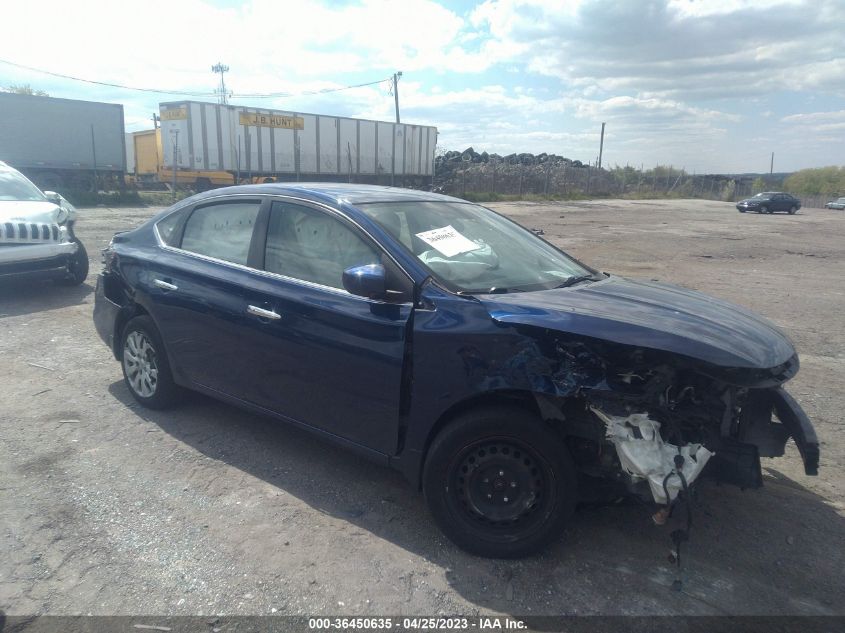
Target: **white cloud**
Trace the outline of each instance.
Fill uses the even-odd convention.
[[[403,120],[439,126],[441,146],[458,149],[468,146],[499,152],[552,152],[587,161],[596,154],[600,122],[607,122],[605,161],[686,164],[689,168],[744,171],[760,150],[750,141],[786,134],[795,166],[841,162],[830,139],[842,141],[844,120],[830,102],[845,95],[845,55],[841,35],[845,6],[841,0],[485,0],[466,12],[434,0],[353,0],[339,4],[324,0],[247,0],[232,9],[216,6],[209,0],[150,0],[138,6],[115,2],[34,0],[4,5],[4,24],[27,25],[38,15],[37,39],[30,28],[6,28],[0,41],[0,57],[62,73],[128,85],[210,92],[217,82],[209,67],[219,60],[231,66],[226,85],[237,93],[289,92],[300,96],[262,100],[241,98],[235,104],[392,120],[394,106],[385,83],[339,93],[306,96],[300,93],[374,80],[401,69],[400,98]],[[0,65],[0,85],[27,82],[61,96],[122,102],[129,129],[146,128],[158,102],[181,98],[75,85]]]
[[[781,121],[788,123],[797,123],[802,124],[809,123],[813,124],[829,122],[845,122],[845,110],[838,111],[818,112],[794,114],[782,118]]]
[[[559,78],[583,90],[595,86],[606,92],[646,93],[675,98],[732,98],[740,94],[809,89],[834,92],[845,90],[845,57],[840,26],[845,20],[845,4],[837,0],[817,0],[813,2],[690,2],[686,0],[667,2],[620,2],[616,0],[598,0],[567,3],[521,0],[488,0],[472,14],[475,25],[487,28],[498,41],[498,50],[508,51],[508,58],[518,57],[534,72]]]

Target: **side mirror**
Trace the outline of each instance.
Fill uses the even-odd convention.
[[[386,274],[384,266],[380,264],[368,264],[368,265],[353,267],[348,269],[343,272],[342,280],[344,288],[351,294],[370,298],[379,297],[383,297],[386,293]]]
[[[61,196],[57,193],[53,191],[43,191],[44,194],[48,200],[50,202],[59,206],[62,206],[61,201]]]

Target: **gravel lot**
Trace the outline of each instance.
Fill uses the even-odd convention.
[[[684,591],[673,591],[668,532],[651,524],[648,510],[635,504],[585,508],[576,515],[562,540],[540,557],[519,561],[484,560],[465,555],[444,539],[430,520],[423,501],[397,473],[369,463],[301,432],[196,395],[171,412],[151,412],[137,408],[122,382],[120,369],[94,331],[91,317],[99,253],[114,232],[138,225],[157,209],[82,209],[77,230],[92,256],[92,272],[85,286],[69,289],[48,284],[0,286],[0,523],[0,608],[8,614],[478,614],[845,614],[845,487],[845,436],[840,436],[845,399],[845,212],[805,209],[794,216],[741,215],[728,203],[697,201],[596,201],[553,204],[504,203],[493,206],[603,271],[682,284],[742,304],[769,317],[794,338],[803,366],[789,388],[814,422],[823,444],[819,477],[805,477],[794,445],[785,457],[764,462],[765,488],[750,492],[704,483],[689,546],[685,547]]]

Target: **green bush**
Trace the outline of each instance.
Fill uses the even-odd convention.
[[[140,192],[140,200],[142,204],[149,206],[168,206],[187,197],[195,194],[195,191],[185,190],[177,190],[175,200],[172,192],[164,191],[146,191]]]
[[[466,192],[462,195],[456,194],[449,194],[467,201],[481,203],[515,201],[531,201],[535,202],[571,200],[584,198],[584,196],[578,193],[573,193],[568,195],[548,194],[547,195],[541,194],[526,193],[522,195],[512,194],[501,194],[493,192]]]
[[[785,189],[793,193],[808,195],[824,195],[829,196],[842,195],[845,190],[845,166],[831,166],[829,167],[805,169],[794,173],[787,177],[785,181]]]
[[[86,207],[102,205],[109,206],[137,206],[143,203],[137,191],[131,190],[104,192],[94,192],[82,190],[72,190],[65,190],[60,193],[75,206],[80,207]]]
[[[122,191],[96,192],[70,189],[60,193],[76,207],[88,207],[105,206],[109,207],[130,206],[168,206],[174,202],[174,197],[171,192],[163,191],[139,191],[132,189],[127,189]],[[180,190],[176,192],[175,200],[178,201],[194,194],[196,192]]]

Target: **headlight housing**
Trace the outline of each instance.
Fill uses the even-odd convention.
[[[60,206],[57,210],[56,215],[56,223],[59,225],[64,225],[67,221],[69,216],[68,211],[64,208]]]

